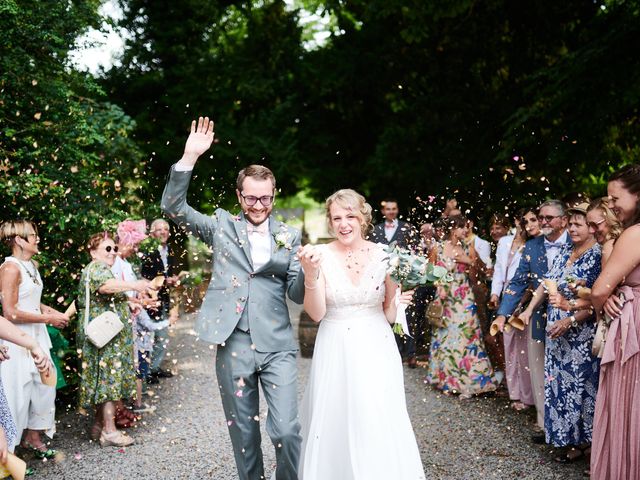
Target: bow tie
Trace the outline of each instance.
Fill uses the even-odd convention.
[[[394,228],[396,226],[392,223],[386,223],[385,226],[385,228],[390,229]]]
[[[546,249],[555,248],[560,248],[565,244],[562,242],[552,242],[545,239],[544,242],[545,247]]]
[[[261,235],[266,235],[268,232],[268,227],[267,222],[263,222],[262,224],[258,225],[247,224],[247,232],[248,234],[255,233]]]

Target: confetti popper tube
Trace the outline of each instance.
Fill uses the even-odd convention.
[[[8,453],[8,457],[5,466],[8,471],[14,480],[24,480],[26,471],[26,463],[21,459],[11,453]]]
[[[582,299],[589,299],[591,295],[591,289],[587,287],[578,287],[577,290],[577,296]]]
[[[545,279],[544,282],[546,288],[549,294],[556,294],[558,293],[557,286],[557,282],[554,280],[549,279]]]
[[[512,327],[521,331],[525,331],[525,325],[524,321],[517,316],[516,317],[515,315],[510,317],[508,322]]]
[[[499,332],[499,328],[496,320],[491,323],[489,334],[490,333],[491,336],[494,336],[498,334]]]
[[[77,312],[76,304],[74,300],[69,306],[65,312],[65,316],[66,315],[70,318],[76,314]]]
[[[150,288],[149,293],[151,297],[151,298],[156,299],[158,298],[158,293],[160,289],[163,285],[165,281],[165,277],[161,275],[159,275],[154,278],[150,283]]]

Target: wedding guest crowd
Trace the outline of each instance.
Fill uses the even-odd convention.
[[[178,282],[178,276],[170,276],[167,264],[167,241],[170,235],[167,221],[159,219],[152,222],[152,235],[159,239],[160,247],[142,255],[143,268],[151,279],[140,279],[136,273],[139,268],[128,260],[138,256],[139,245],[147,237],[145,220],[125,220],[118,225],[115,236],[110,232],[100,232],[90,236],[86,244],[89,261],[81,273],[75,300],[78,315],[76,336],[79,355],[79,407],[81,412],[93,413],[93,422],[89,432],[90,438],[104,446],[124,446],[132,444],[135,439],[124,431],[135,425],[144,413],[154,410],[142,401],[144,386],[172,375],[170,370],[160,368],[165,355],[170,319],[174,324],[178,313],[176,307],[169,316],[171,307],[168,288]],[[52,344],[47,327],[54,327],[53,332],[65,331],[74,312],[63,313],[42,303],[43,284],[37,264],[32,257],[39,253],[39,238],[35,223],[23,220],[12,220],[0,224],[0,238],[11,254],[0,267],[0,289],[3,315],[0,320],[0,456],[5,458],[8,452],[16,452],[21,456],[32,456],[38,459],[53,459],[58,454],[50,445],[56,430],[55,413],[56,387],[44,383],[41,372],[51,372],[56,377],[52,356]],[[97,346],[87,333],[86,326],[106,312],[115,313],[124,326],[103,346]],[[162,332],[160,346],[155,350],[154,339],[158,332]],[[0,467],[0,478],[6,477],[4,470]],[[144,308],[155,314],[153,320]],[[29,468],[26,473],[32,474],[35,469]],[[18,339],[15,332],[21,332]]]
[[[640,313],[640,251],[636,247],[640,239],[640,165],[630,165],[615,172],[608,182],[606,195],[589,202],[584,194],[569,194],[561,200],[549,199],[534,207],[522,207],[516,212],[492,216],[486,227],[495,245],[494,256],[482,259],[483,243],[478,241],[480,230],[472,231],[477,224],[464,216],[456,199],[447,200],[441,218],[421,226],[423,251],[429,252],[430,261],[447,268],[450,278],[439,284],[436,298],[429,302],[426,315],[432,328],[426,381],[437,389],[466,398],[491,392],[497,388],[496,370],[500,368],[488,351],[491,337],[502,337],[504,341],[505,381],[512,408],[519,411],[534,407],[537,414],[530,441],[553,446],[553,459],[562,464],[584,459],[591,467],[583,472],[595,479],[640,479],[640,416],[636,407],[640,399]],[[478,271],[491,278],[490,298],[485,302],[472,286],[483,283]],[[489,332],[483,332],[478,312],[485,306],[495,313]]]

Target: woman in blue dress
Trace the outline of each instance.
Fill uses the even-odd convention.
[[[591,307],[579,309],[576,304],[578,289],[584,286],[591,288],[601,271],[601,249],[590,232],[586,220],[587,203],[569,209],[569,233],[573,243],[563,246],[546,277],[546,292],[540,287],[524,314],[525,319],[529,319],[533,310],[549,295],[547,314],[547,339],[545,343],[545,430],[546,442],[556,447],[566,447],[566,451],[555,459],[562,463],[574,461],[583,456],[583,451],[591,443],[595,405],[599,376],[599,361],[592,353],[591,349],[596,327]],[[553,306],[561,304],[566,299],[571,307],[569,311]]]

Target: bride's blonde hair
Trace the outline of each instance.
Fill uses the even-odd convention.
[[[330,208],[334,203],[345,209],[354,211],[360,218],[362,236],[366,238],[372,227],[371,223],[372,217],[372,209],[371,205],[367,203],[364,197],[357,192],[351,189],[340,189],[326,199],[325,206],[329,232],[333,235],[336,235],[331,225],[331,219]]]

